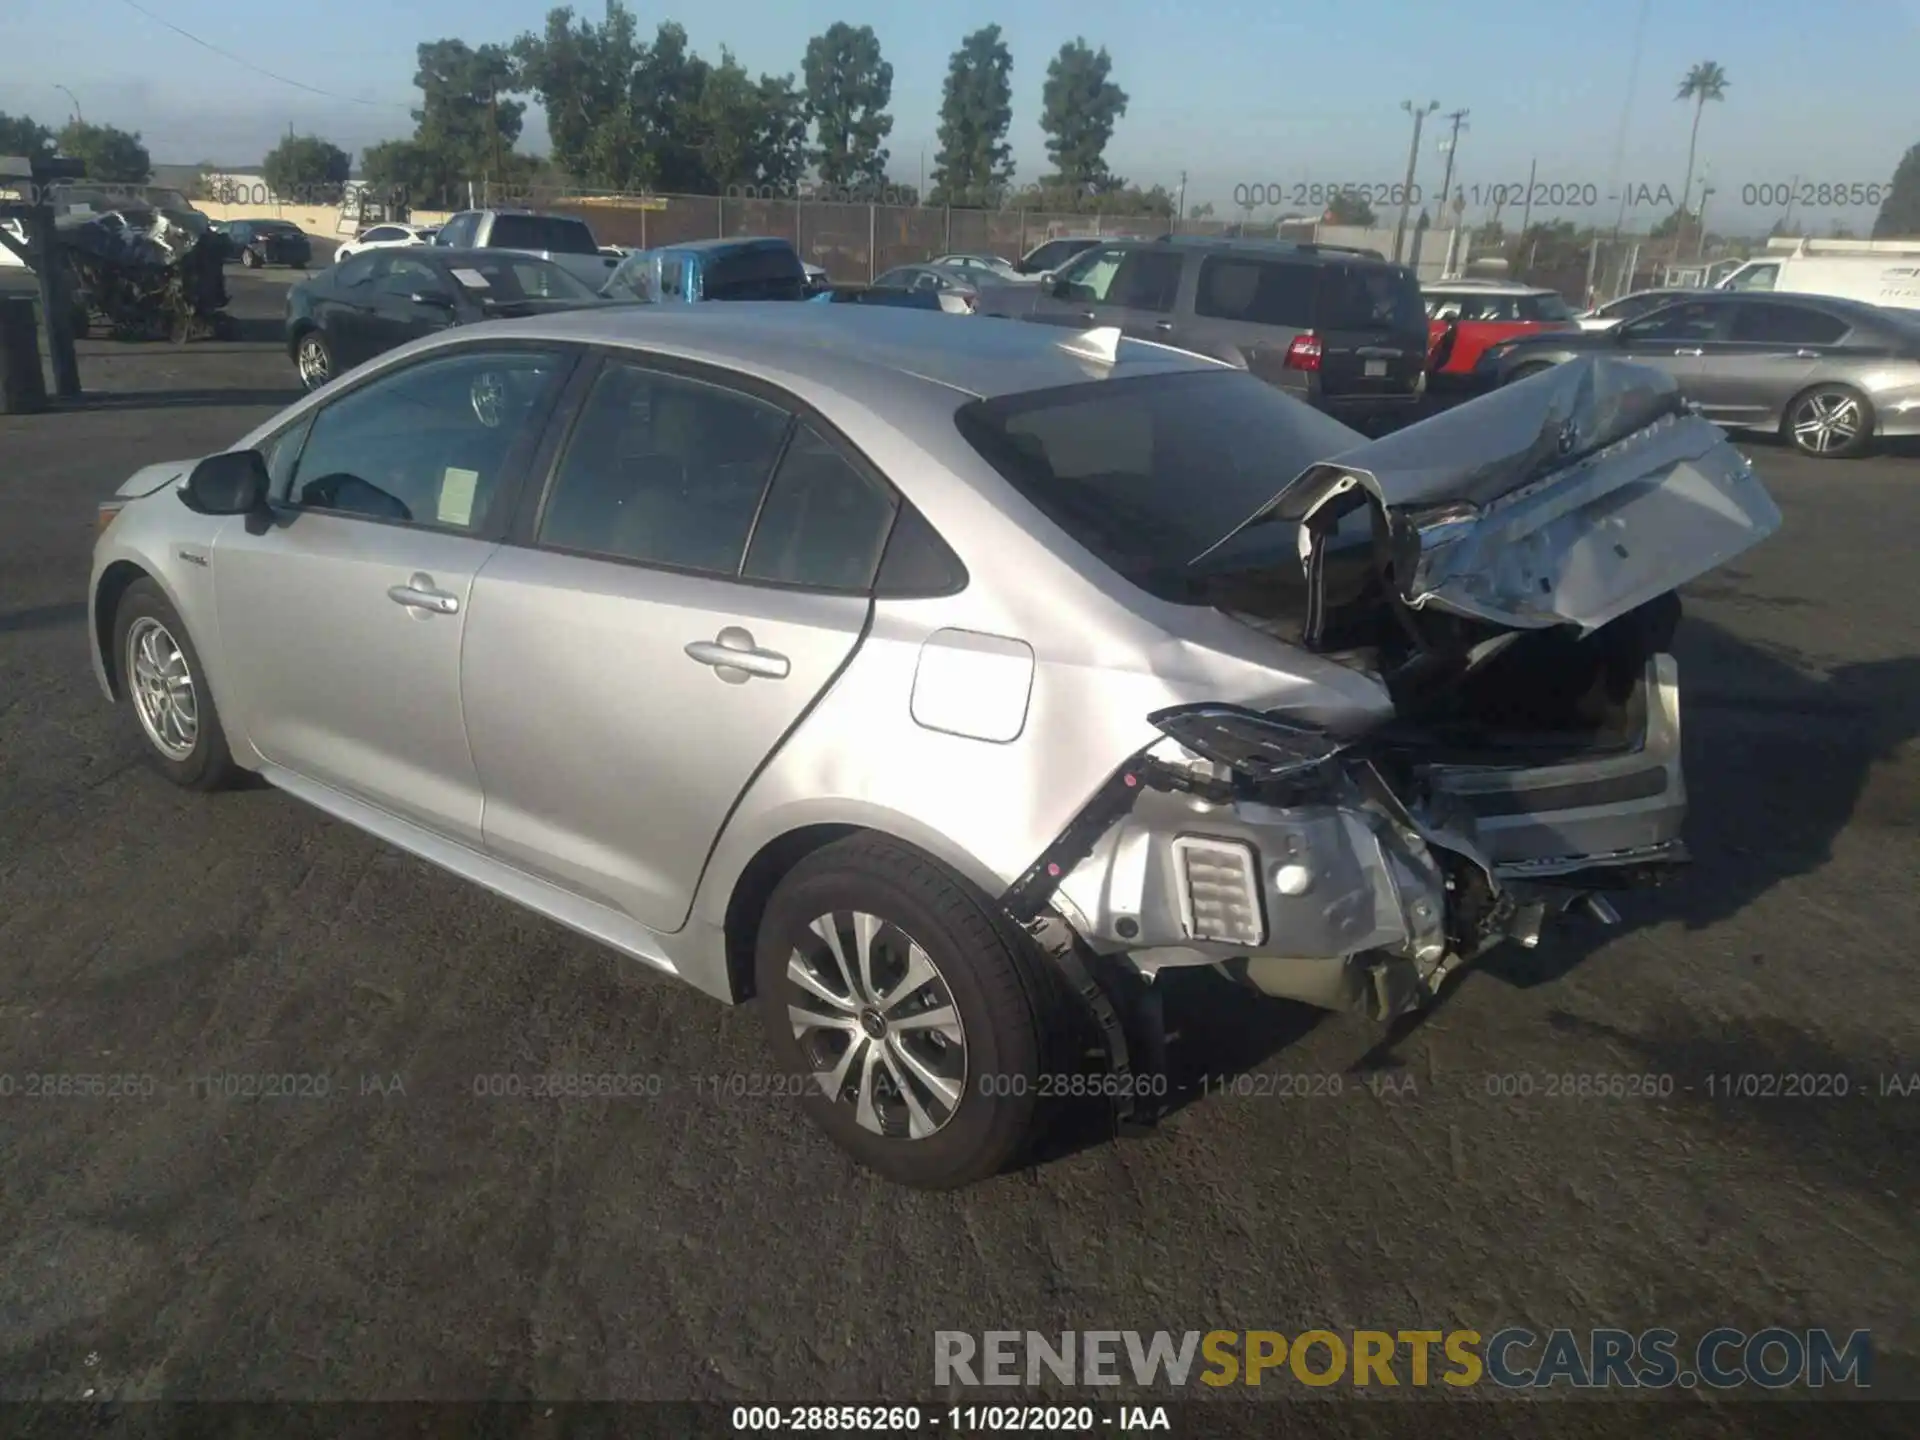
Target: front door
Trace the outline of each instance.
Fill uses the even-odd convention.
[[[480,844],[481,796],[461,713],[460,662],[474,577],[491,553],[528,445],[570,357],[556,350],[497,348],[430,357],[359,386],[319,409],[273,460],[279,479],[270,523],[238,517],[221,528],[212,553],[222,666],[234,693],[222,695],[265,760],[460,841]]]
[[[486,564],[476,581],[463,680],[469,739],[484,791],[486,846],[507,863],[622,912],[655,931],[670,932],[684,924],[707,857],[739,795],[854,653],[869,617],[871,583],[895,508],[892,491],[775,404],[730,388],[611,358],[595,381],[539,513]]]
[[[1701,376],[1706,347],[1717,335],[1727,303],[1717,298],[1677,303],[1615,328],[1613,332],[1618,355],[1636,362],[1650,364],[1672,375],[1683,393],[1690,399]]]
[[[370,355],[381,353],[455,324],[458,298],[442,271],[422,259],[391,250],[376,257],[376,267],[371,289],[371,309],[365,320]],[[445,294],[449,303],[444,306],[415,302],[414,294]]]

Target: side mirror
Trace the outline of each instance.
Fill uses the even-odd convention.
[[[213,516],[249,514],[264,508],[270,486],[270,478],[264,459],[258,451],[244,450],[212,455],[200,461],[191,473],[181,494],[182,502],[197,513]]]
[[[445,309],[450,311],[456,308],[454,298],[448,293],[437,290],[420,290],[412,293],[409,297],[411,303]]]

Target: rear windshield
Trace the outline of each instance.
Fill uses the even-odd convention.
[[[1323,329],[1393,332],[1426,331],[1426,313],[1418,283],[1411,271],[1383,265],[1342,264],[1327,266],[1314,321]]]
[[[450,266],[451,273],[460,285],[483,303],[508,303],[526,300],[579,300],[596,298],[595,291],[552,262],[529,257],[515,260],[488,258]]]
[[[955,416],[962,435],[1018,492],[1098,559],[1140,587],[1169,599],[1186,599],[1185,567],[1251,516],[1312,464],[1365,443],[1356,432],[1243,371],[1211,370],[1100,381],[971,402]],[[1297,555],[1287,548],[1285,563],[1298,567]]]
[[[712,300],[798,300],[804,298],[805,272],[797,253],[789,247],[770,245],[717,253],[710,260],[704,283],[705,298]]]
[[[524,215],[496,215],[493,220],[488,238],[490,247],[571,254],[598,255],[598,248],[590,229],[583,221],[561,217]]]

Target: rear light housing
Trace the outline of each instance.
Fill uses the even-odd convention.
[[[96,536],[104,533],[126,506],[126,501],[120,498],[100,503],[97,507]]]
[[[1315,373],[1321,369],[1322,347],[1320,339],[1311,332],[1305,332],[1292,340],[1287,349],[1284,361],[1285,368]]]

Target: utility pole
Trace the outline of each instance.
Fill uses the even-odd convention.
[[[1706,244],[1705,216],[1708,198],[1716,191],[1703,176],[1699,213],[1697,218],[1698,230],[1696,253],[1696,260],[1703,260]]]
[[[1179,187],[1173,226],[1171,233],[1177,233],[1181,222],[1185,214],[1185,206],[1184,199],[1187,182],[1187,172],[1183,169],[1179,175]]]
[[[61,91],[73,105],[73,119],[78,124],[84,124],[84,119],[79,102],[70,89],[62,85],[56,83],[51,86]]]
[[[1394,234],[1393,258],[1395,263],[1400,262],[1411,205],[1419,152],[1420,138],[1426,116],[1438,111],[1440,102],[1434,100],[1424,107],[1417,107],[1412,100],[1404,100],[1401,108],[1414,118],[1414,126],[1403,193],[1403,200]]]
[[[1521,234],[1525,235],[1530,226],[1531,203],[1537,175],[1537,158],[1530,163],[1529,177],[1524,201]]]
[[[1436,213],[1444,216],[1456,157],[1458,136],[1470,111],[1461,108],[1442,117],[1452,123],[1449,137],[1442,145],[1447,157],[1442,187]]]

